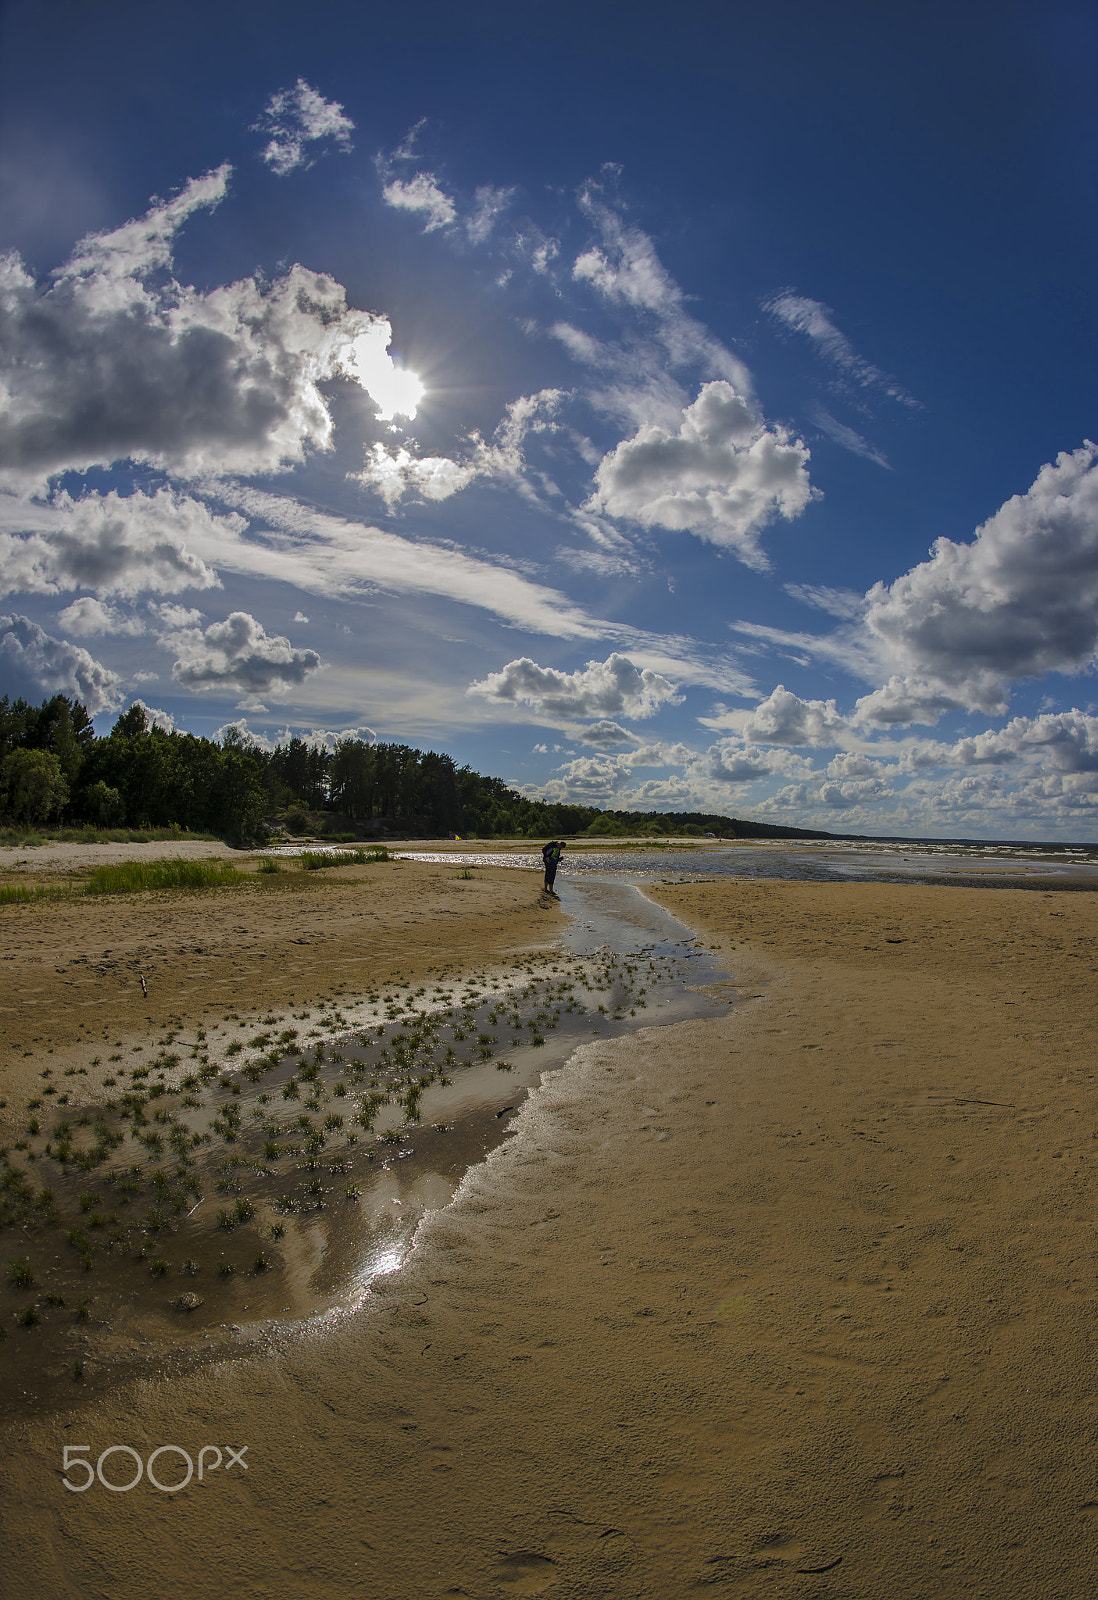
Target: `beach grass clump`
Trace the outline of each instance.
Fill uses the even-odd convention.
[[[69,886],[51,885],[2,885],[0,889],[0,905],[33,903],[46,899],[60,899],[71,893]]]
[[[104,895],[174,889],[198,889],[210,887],[236,886],[247,882],[248,876],[230,864],[222,861],[188,861],[179,858],[146,862],[134,861],[99,867],[92,872],[84,884],[82,892],[89,895]]]
[[[330,850],[302,851],[299,858],[305,871],[311,871],[351,864],[362,865],[391,860],[388,851],[383,848],[374,848],[369,850],[359,849],[350,850]]]
[[[29,1262],[25,1257],[19,1260],[13,1260],[9,1262],[9,1280],[15,1288],[28,1288],[33,1286],[35,1281],[34,1274]]]

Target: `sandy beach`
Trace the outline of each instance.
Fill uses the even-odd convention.
[[[48,1597],[245,1596],[680,1596],[1053,1597],[1090,1593],[1098,1576],[1092,1363],[1096,1345],[1095,1186],[1096,899],[1093,895],[907,885],[754,882],[666,884],[647,890],[720,955],[736,986],[713,1017],[587,1044],[526,1103],[513,1133],[423,1225],[408,1263],[376,1284],[361,1306],[233,1361],[170,1372],[5,1430],[2,1473],[3,1558],[29,1592]],[[359,983],[372,962],[411,974],[445,962],[468,965],[555,938],[561,918],[538,907],[527,874],[489,867],[467,882],[413,865],[318,872],[324,884],[264,900],[266,884],[198,906],[97,902],[85,922],[50,906],[4,908],[6,1072],[87,1036],[105,999],[135,1029],[145,1024],[137,968],[165,1017],[200,1005],[211,981],[262,1007],[291,982],[297,999]],[[241,1450],[247,1465],[215,1468],[181,1490],[67,1491],[61,1479],[66,1444],[96,1460],[109,1447]],[[73,975],[97,938],[119,961],[94,983]],[[178,1482],[181,1457],[166,1454],[159,1473]],[[124,1483],[130,1457],[116,1456],[110,1471]]]

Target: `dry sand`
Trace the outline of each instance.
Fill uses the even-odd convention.
[[[1096,897],[994,889],[738,882],[664,887],[653,893],[726,955],[740,998],[719,1017],[587,1046],[528,1103],[515,1136],[469,1176],[452,1205],[426,1222],[415,1254],[354,1311],[262,1354],[118,1391],[111,1401],[9,1430],[2,1455],[3,1569],[35,1596],[370,1596],[678,1596],[691,1593],[885,1600],[962,1596],[1073,1597],[1095,1592],[1098,1471],[1094,1461],[1095,1246]],[[109,1446],[247,1447],[248,1469],[217,1470],[173,1496],[151,1487],[69,1494],[61,1482],[62,1449]],[[175,1482],[180,1460],[166,1455],[156,1470]],[[130,1465],[117,1455],[107,1471],[124,1483]]]

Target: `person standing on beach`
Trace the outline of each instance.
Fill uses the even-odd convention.
[[[564,850],[563,842],[556,841],[550,841],[543,847],[542,854],[545,872],[544,885],[544,891],[553,898],[560,898],[555,894],[554,885],[556,871]]]

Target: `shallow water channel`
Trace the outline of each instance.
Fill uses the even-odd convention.
[[[188,1071],[178,1052],[131,1072],[131,1085],[107,1106],[40,1127],[16,1172],[28,1212],[23,1284],[7,1283],[0,1360],[0,1399],[9,1412],[72,1405],[129,1373],[242,1351],[291,1329],[322,1332],[325,1320],[362,1306],[374,1279],[395,1269],[411,1249],[423,1214],[447,1204],[469,1168],[513,1134],[526,1095],[586,1041],[714,1013],[729,1004],[729,977],[676,919],[620,877],[589,875],[560,884],[570,924],[557,949],[520,960],[512,968],[341,1003],[294,1019],[313,1026],[278,1030],[279,1018],[244,1045],[230,1045],[215,1064],[200,1039],[190,1045],[201,1071]]]

